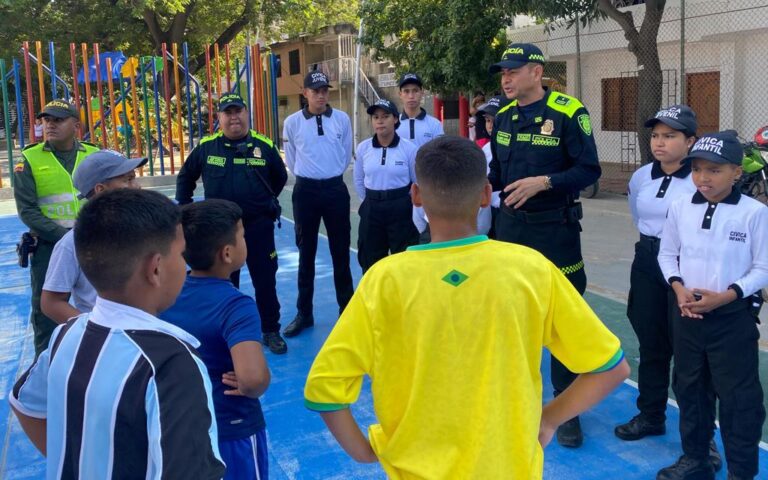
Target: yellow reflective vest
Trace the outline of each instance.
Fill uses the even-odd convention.
[[[42,214],[64,228],[72,228],[83,201],[77,198],[79,191],[73,186],[72,176],[62,165],[51,151],[44,149],[44,142],[29,147],[23,151],[23,155],[31,168],[36,187],[39,204]],[[97,147],[84,143],[80,144],[85,148],[78,151],[73,174],[85,157],[99,150]]]

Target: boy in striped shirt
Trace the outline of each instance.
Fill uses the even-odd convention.
[[[218,451],[217,428],[211,398],[211,386],[203,363],[196,352],[197,340],[181,329],[158,319],[156,315],[173,304],[184,282],[186,267],[182,253],[185,246],[178,207],[165,196],[151,191],[123,189],[104,193],[91,200],[80,212],[75,228],[75,247],[82,270],[99,294],[93,311],[69,320],[54,331],[48,347],[18,380],[9,398],[13,410],[31,441],[47,458],[47,479],[103,478],[140,479],[220,479],[226,470]]]

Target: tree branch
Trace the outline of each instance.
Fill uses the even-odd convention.
[[[148,9],[144,9],[142,14],[145,23],[154,41],[155,45],[159,45],[162,43],[164,35],[160,26],[156,15],[153,11]]]
[[[248,0],[245,4],[242,14],[223,31],[216,40],[211,43],[222,45],[229,43],[246,27],[255,13],[256,0]],[[195,73],[205,63],[205,49],[190,62],[190,69],[191,73]]]
[[[634,52],[637,47],[638,31],[635,26],[633,14],[627,11],[623,12],[618,10],[615,6],[612,0],[597,0],[598,8],[610,18],[617,22],[624,32],[628,43],[628,48],[630,52]]]

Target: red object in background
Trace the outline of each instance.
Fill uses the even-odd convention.
[[[466,138],[468,137],[469,104],[468,100],[463,94],[459,96],[459,136]]]
[[[760,146],[763,147],[768,146],[768,126],[764,126],[758,130],[754,137],[754,141]]]
[[[443,122],[444,118],[443,117],[443,109],[444,103],[436,94],[433,98],[433,114],[439,121]]]

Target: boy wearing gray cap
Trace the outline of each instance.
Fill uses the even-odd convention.
[[[59,324],[82,313],[91,311],[96,300],[96,291],[81,270],[74,248],[74,230],[69,230],[54,247],[46,275],[41,297],[41,308],[44,314]],[[73,179],[74,186],[80,193],[78,197],[89,199],[101,192],[123,188],[141,188],[136,181],[136,170],[147,163],[147,158],[139,158],[129,159],[117,152],[110,150],[100,150],[86,157],[75,172]]]

